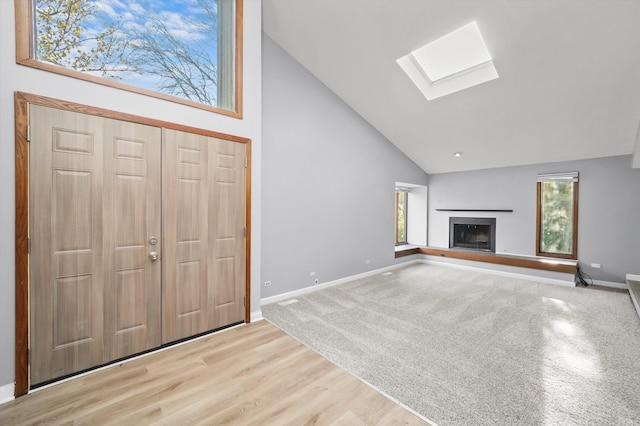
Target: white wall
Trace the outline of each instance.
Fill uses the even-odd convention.
[[[251,300],[252,310],[259,309],[260,287],[261,190],[261,131],[262,115],[261,106],[261,0],[244,0],[244,74],[243,79],[244,101],[244,118],[241,120],[112,88],[17,65],[15,61],[15,37],[14,2],[10,0],[0,0],[0,201],[0,298],[0,387],[14,382],[14,351],[15,345],[14,326],[15,243],[14,111],[14,91],[20,91],[186,125],[244,137],[252,139],[252,199]]]
[[[427,245],[428,191],[428,187],[424,186],[415,186],[410,188],[407,199],[408,204],[407,215],[407,241],[409,244],[425,246]]]

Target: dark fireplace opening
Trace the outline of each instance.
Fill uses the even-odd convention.
[[[450,217],[450,227],[449,248],[456,248],[489,252],[495,252],[495,240],[496,218],[491,218]]]

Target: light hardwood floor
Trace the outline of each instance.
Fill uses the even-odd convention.
[[[61,424],[107,424],[130,425],[157,424],[178,425],[182,424],[295,425],[317,424],[322,425],[363,425],[426,424],[422,420],[365,384],[337,367],[266,321],[260,321],[225,331],[38,391],[0,406],[0,425]]]

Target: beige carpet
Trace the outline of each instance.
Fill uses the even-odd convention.
[[[297,298],[299,302],[283,306],[277,303],[261,307],[265,318],[341,367],[385,392],[439,425],[640,425],[640,322],[627,292],[593,287],[570,288],[433,265],[415,264],[395,271],[390,275],[379,275],[328,288]]]

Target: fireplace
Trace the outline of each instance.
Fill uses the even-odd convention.
[[[449,247],[454,248],[487,252],[495,252],[495,240],[496,218],[450,217]]]

